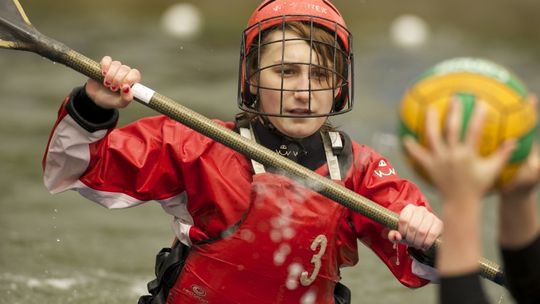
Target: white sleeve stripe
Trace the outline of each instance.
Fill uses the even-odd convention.
[[[172,229],[178,239],[183,243],[189,246],[192,244],[189,235],[190,230],[193,225],[194,221],[187,208],[187,195],[185,191],[168,199],[157,200],[165,211],[167,213],[174,216],[172,224]],[[109,209],[120,209],[133,207],[141,204],[145,202],[123,193],[102,191],[93,189],[78,181],[73,187],[83,196]]]
[[[172,223],[172,229],[179,241],[188,246],[191,246],[192,244],[191,240],[189,236],[189,232],[192,226],[192,225],[182,223],[179,219],[175,218]]]
[[[109,209],[122,209],[136,206],[146,202],[124,193],[99,190],[89,187],[80,181],[77,181],[72,188],[80,193],[84,197],[97,203]],[[155,200],[160,203],[165,212],[177,218],[182,220],[183,223],[193,224],[193,219],[187,209],[187,196],[186,192],[183,192],[167,199]]]
[[[188,201],[187,193],[185,191],[168,199],[158,200],[165,212],[174,216],[180,219],[183,219],[185,223],[194,224],[193,219],[189,213],[187,209],[187,205]]]
[[[83,196],[88,199],[93,201],[109,209],[123,209],[133,207],[141,204],[145,202],[123,193],[117,192],[113,192],[98,190],[88,187],[83,183],[78,181],[71,187],[77,191]]]
[[[188,199],[186,191],[179,194],[166,200],[160,200],[161,205],[164,210],[169,214],[173,215],[174,217],[172,224],[172,229],[178,239],[183,243],[191,247],[192,243],[189,234],[190,230],[194,223],[194,221],[187,208]]]
[[[434,283],[438,282],[439,278],[438,272],[437,269],[421,263],[416,260],[417,259],[412,258],[412,273],[419,277],[430,281]]]
[[[53,133],[49,146],[46,157],[44,172],[44,184],[51,193],[57,193],[65,191],[74,187],[79,178],[88,166],[90,159],[89,144],[97,141],[106,135],[107,130],[102,130],[91,133],[85,130],[80,126],[69,116],[65,116],[58,124]]]

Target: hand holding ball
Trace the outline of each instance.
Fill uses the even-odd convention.
[[[518,170],[519,166],[527,157],[531,149],[536,132],[537,116],[535,107],[529,100],[529,95],[525,86],[516,76],[506,69],[492,62],[486,60],[473,58],[456,58],[439,63],[424,73],[406,92],[401,102],[399,115],[400,121],[400,136],[413,136],[423,146],[427,148],[425,124],[425,118],[428,107],[432,107],[437,110],[440,121],[441,130],[444,130],[449,106],[452,100],[457,98],[463,103],[464,115],[462,130],[462,134],[466,129],[472,110],[476,103],[483,102],[487,111],[477,151],[484,157],[492,153],[506,140],[512,138],[517,139],[517,146],[510,159],[498,178],[497,184],[498,188],[508,182]],[[418,164],[411,159],[412,166],[424,179],[429,180]]]

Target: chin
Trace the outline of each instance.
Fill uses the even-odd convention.
[[[313,134],[318,131],[320,127],[311,126],[293,125],[289,125],[291,126],[279,127],[278,126],[278,130],[282,133],[290,137],[295,138],[304,138],[309,136]]]
[[[304,138],[309,136],[317,132],[322,126],[325,122],[327,118],[298,118],[270,117],[269,119],[272,124],[283,134],[290,137],[295,138]]]

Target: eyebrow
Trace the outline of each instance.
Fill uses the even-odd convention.
[[[271,63],[272,66],[281,66],[279,65],[288,66],[305,65],[309,65],[311,64],[309,62],[305,62],[291,61],[289,62],[284,60],[278,59]],[[312,64],[310,65],[316,66],[317,66],[316,64]]]

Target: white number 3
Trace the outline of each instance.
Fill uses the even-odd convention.
[[[318,235],[312,243],[310,247],[312,251],[316,251],[318,247],[318,251],[312,256],[311,262],[314,266],[312,274],[308,276],[308,271],[303,271],[300,277],[300,281],[303,286],[307,286],[311,284],[315,279],[320,271],[321,263],[321,259],[324,254],[326,250],[327,244],[327,239],[325,235]]]

